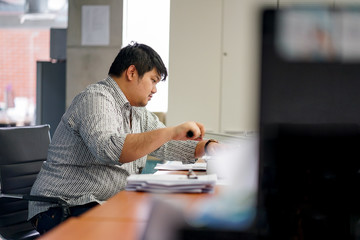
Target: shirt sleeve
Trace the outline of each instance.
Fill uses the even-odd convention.
[[[78,122],[78,132],[86,145],[97,160],[106,163],[121,164],[119,160],[124,143],[127,134],[122,127],[123,118],[119,108],[111,95],[106,93],[105,91],[87,91],[82,96],[76,107],[76,122]]]
[[[195,149],[198,142],[189,140],[190,141],[169,141],[153,152],[149,155],[165,160],[174,160],[181,161],[185,163],[191,163],[195,162]],[[149,131],[166,127],[158,118],[155,114],[149,111],[145,111],[145,127],[144,131]]]

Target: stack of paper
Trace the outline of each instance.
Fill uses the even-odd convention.
[[[175,175],[171,174],[167,175],[140,174],[138,175],[130,175],[127,179],[127,184],[125,189],[128,191],[140,191],[162,193],[193,193],[212,192],[216,183],[217,179],[216,174],[198,176],[195,178],[190,178],[186,175]]]
[[[207,164],[205,163],[184,164],[181,161],[167,161],[167,162],[162,164],[160,163],[157,164],[154,169],[161,170],[191,170],[202,171],[206,171],[206,168]]]

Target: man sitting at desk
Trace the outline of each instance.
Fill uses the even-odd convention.
[[[205,151],[215,151],[217,146],[213,140],[206,141],[202,139],[205,133],[204,125],[196,122],[187,122],[174,127],[165,127],[156,116],[145,108],[148,102],[157,91],[156,85],[167,77],[167,70],[160,57],[152,48],[143,44],[133,43],[121,49],[111,66],[107,79],[91,85],[75,97],[72,103],[63,116],[55,132],[48,151],[48,156],[32,188],[31,194],[37,195],[61,197],[70,205],[71,216],[77,216],[94,206],[108,199],[125,188],[126,178],[131,174],[140,173],[145,165],[148,154],[163,159],[190,162],[204,155]],[[29,218],[40,233],[44,233],[61,222],[61,208],[49,203],[37,202],[29,202]],[[192,137],[186,136],[189,131],[193,133]]]

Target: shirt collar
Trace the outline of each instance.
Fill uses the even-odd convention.
[[[104,80],[116,91],[114,92],[118,95],[119,103],[123,109],[124,108],[128,109],[132,108],[133,112],[138,115],[141,115],[141,112],[144,107],[134,107],[130,105],[130,103],[123,92],[122,91],[119,86],[114,79],[110,76],[109,76]]]

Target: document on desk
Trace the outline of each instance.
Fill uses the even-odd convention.
[[[171,175],[173,174],[165,175],[141,174],[131,175],[127,178],[127,184],[125,190],[130,191],[139,191],[161,193],[204,193],[213,192],[217,179],[216,174],[206,175],[197,176],[196,178],[190,178],[186,175]]]
[[[154,169],[161,170],[176,170],[174,171],[183,170],[189,170],[202,171],[206,171],[206,163],[200,163],[188,164],[184,164],[180,161],[168,161],[162,164],[158,162]]]

